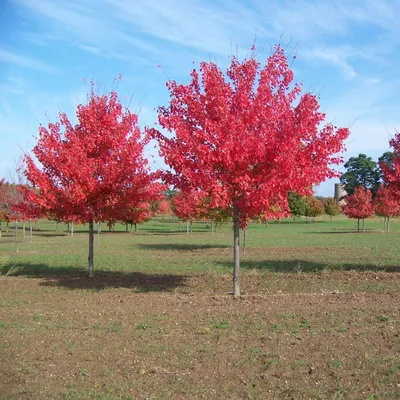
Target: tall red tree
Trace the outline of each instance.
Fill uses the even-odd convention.
[[[389,233],[389,221],[390,217],[395,217],[400,215],[400,199],[396,196],[394,191],[387,186],[381,185],[377,192],[374,203],[374,208],[376,213],[380,215],[384,216],[384,229]]]
[[[383,179],[385,183],[389,188],[394,196],[400,201],[400,132],[396,132],[395,136],[389,141],[389,143],[393,150],[393,154],[391,162],[387,164],[382,161],[380,162],[380,166],[382,170],[383,174]]]
[[[148,201],[146,188],[153,182],[154,175],[149,172],[148,164],[143,154],[143,149],[148,140],[143,138],[139,128],[137,116],[122,106],[115,91],[107,95],[99,95],[94,92],[94,85],[92,84],[87,104],[77,106],[77,124],[73,125],[65,113],[59,113],[59,122],[48,124],[48,129],[40,125],[37,145],[33,149],[33,153],[41,165],[37,167],[32,157],[26,156],[26,176],[37,191],[29,191],[30,200],[44,208],[47,213],[65,218],[69,216],[89,224],[89,252],[88,265],[89,277],[94,277],[93,225],[94,221],[107,221],[113,218],[115,210],[121,211],[142,200]]]
[[[206,192],[212,199],[212,207],[232,207],[234,224],[234,253],[233,292],[235,296],[239,295],[239,227],[245,227],[248,220],[275,209],[277,213],[287,212],[287,191],[294,191],[302,195],[310,194],[313,185],[335,175],[329,166],[343,161],[336,154],[343,150],[343,143],[350,133],[346,128],[338,129],[331,124],[321,126],[326,116],[319,110],[318,98],[310,93],[301,94],[301,86],[293,82],[293,75],[283,49],[277,45],[263,66],[253,56],[241,62],[234,56],[225,74],[214,62],[201,62],[199,72],[194,68],[191,73],[191,82],[186,85],[170,81],[166,84],[170,92],[170,106],[159,108],[159,123],[165,130],[176,133],[172,138],[156,130],[152,134],[159,140],[160,152],[171,171],[165,173],[166,182],[180,188],[190,187]]]
[[[357,223],[358,233],[360,230],[360,218],[363,222],[363,232],[365,232],[365,218],[369,218],[373,215],[374,209],[372,202],[372,194],[370,190],[365,190],[364,186],[358,186],[353,195],[345,196],[344,200],[344,204],[342,207],[342,212],[350,218],[357,219]]]

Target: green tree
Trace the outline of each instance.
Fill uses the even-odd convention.
[[[336,202],[334,198],[329,198],[324,202],[324,206],[325,214],[330,216],[330,221],[332,218],[332,216],[335,216],[339,214],[340,212],[340,207]]]
[[[346,172],[341,175],[340,182],[344,187],[348,195],[351,196],[355,191],[357,187],[362,186],[371,191],[374,196],[379,187],[380,183],[380,171],[376,162],[370,157],[368,157],[364,154],[359,154],[359,157],[351,157],[344,165]]]
[[[305,209],[305,213],[303,214],[307,217],[306,218],[310,217],[314,218],[320,215],[324,212],[324,208],[322,202],[315,197],[313,196],[306,196],[304,199]]]
[[[296,193],[292,192],[288,192],[288,202],[291,214],[292,214],[294,220],[294,222],[296,217],[300,217],[305,214],[305,207],[304,198]]]
[[[393,160],[395,156],[394,152],[388,151],[384,153],[383,154],[382,156],[378,158],[378,161],[379,175],[382,182],[384,180],[383,177],[382,165],[387,165],[388,167],[392,169],[393,167]]]

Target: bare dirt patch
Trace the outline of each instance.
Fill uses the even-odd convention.
[[[260,274],[253,272],[242,275],[243,297],[235,299],[225,293],[230,286],[230,277],[209,274],[193,276],[133,274],[114,278],[52,277],[42,278],[0,277],[0,397],[20,399],[68,398],[183,399],[189,398],[252,399],[321,399],[334,398],[361,399],[374,398],[394,399],[399,397],[400,340],[399,333],[400,308],[399,273],[339,272],[312,274]]]

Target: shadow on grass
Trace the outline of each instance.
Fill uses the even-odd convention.
[[[354,234],[359,235],[368,234],[372,234],[376,233],[377,234],[381,234],[382,232],[378,230],[368,229],[365,230],[365,232],[354,230],[355,229],[351,229],[347,230],[343,230],[323,231],[316,231],[302,232],[302,234]]]
[[[367,271],[400,273],[400,267],[394,266],[379,267],[371,264],[364,265],[344,263],[345,264],[329,264],[325,263],[301,260],[287,260],[281,261],[276,260],[250,261],[242,260],[239,267],[243,270],[257,270],[269,272],[286,273],[312,273],[324,271],[356,271],[365,272]],[[222,261],[218,261],[218,264],[227,268],[232,267],[233,262]]]
[[[139,244],[135,246],[139,248],[147,250],[158,250],[163,251],[167,250],[184,251],[193,251],[198,250],[213,249],[213,248],[217,249],[233,248],[229,245],[211,244],[198,244],[192,243],[188,244],[176,243],[167,243],[165,244]]]
[[[66,232],[64,233],[60,232],[44,231],[34,231],[33,236],[48,237],[61,237],[68,236],[70,235]]]
[[[167,274],[146,274],[138,272],[131,272],[127,273],[99,270],[95,270],[95,278],[88,278],[86,269],[69,266],[53,267],[43,264],[19,263],[15,266],[5,266],[0,269],[1,275],[7,275],[11,278],[17,276],[22,276],[30,278],[41,278],[45,280],[39,285],[51,287],[62,287],[70,289],[86,289],[101,290],[117,288],[123,288],[132,289],[136,292],[167,292],[172,291],[180,286],[186,286],[186,281],[190,276]]]

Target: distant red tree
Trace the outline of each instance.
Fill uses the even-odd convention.
[[[383,179],[386,184],[397,198],[400,199],[400,132],[396,132],[395,136],[388,142],[393,149],[393,156],[391,162],[388,164],[383,161],[379,163],[383,173]]]
[[[172,212],[171,205],[170,201],[164,198],[165,199],[160,200],[158,207],[157,214],[164,215],[172,215]]]
[[[342,207],[342,212],[350,218],[358,219],[357,220],[358,233],[360,231],[360,227],[359,222],[361,218],[363,222],[363,232],[365,232],[365,219],[373,216],[374,211],[374,207],[372,203],[372,194],[370,190],[365,190],[364,186],[358,186],[353,195],[349,196],[345,196],[344,200],[344,204]]]
[[[172,209],[174,213],[178,218],[187,222],[187,235],[189,232],[189,223],[191,224],[193,220],[200,219],[205,212],[204,207],[204,198],[205,194],[199,191],[192,189],[188,189],[177,192],[172,198]]]
[[[93,230],[93,222],[114,220],[116,209],[121,213],[136,204],[149,201],[147,188],[155,180],[155,175],[150,173],[147,161],[143,154],[144,147],[148,140],[142,136],[138,123],[137,115],[122,106],[115,91],[107,95],[97,95],[92,84],[87,104],[77,106],[77,124],[73,125],[65,113],[60,113],[58,122],[48,124],[48,129],[40,125],[37,145],[33,149],[33,153],[41,166],[37,167],[32,156],[26,156],[26,176],[35,190],[28,190],[28,200],[43,208],[47,214],[53,215],[62,220],[75,219],[89,224],[89,260],[88,265],[89,277],[94,277]]]
[[[380,215],[384,216],[384,230],[389,231],[389,217],[395,217],[400,215],[400,199],[396,195],[394,191],[387,186],[382,185],[378,190],[375,198],[374,205],[375,212]]]

